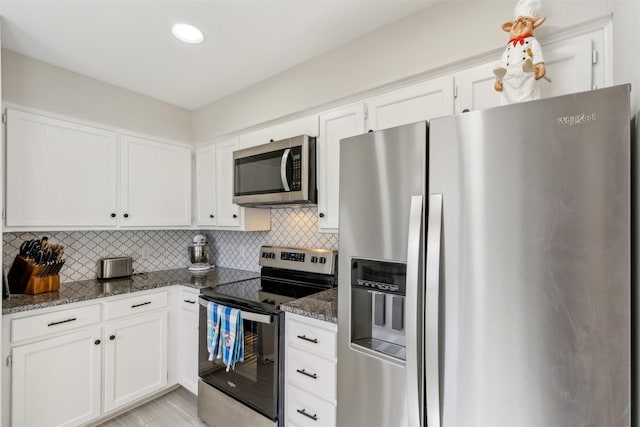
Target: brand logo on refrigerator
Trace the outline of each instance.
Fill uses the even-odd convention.
[[[594,112],[589,114],[582,113],[570,116],[559,117],[556,119],[558,125],[565,126],[572,126],[581,124],[586,122],[595,121],[596,119],[596,113]]]

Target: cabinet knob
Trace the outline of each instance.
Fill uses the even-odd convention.
[[[232,216],[235,220],[238,216],[237,214],[233,214]]]
[[[210,214],[210,218],[214,219],[212,218],[216,217],[212,214]]]
[[[109,339],[113,341],[114,339],[115,341],[115,335],[110,335]]]
[[[319,217],[322,218],[326,217],[325,216],[325,214],[323,213],[319,213]]]
[[[115,218],[116,217],[116,213],[111,213],[110,216],[111,218]]]
[[[100,345],[101,342],[102,341],[98,339],[94,341],[95,346],[96,345]]]
[[[124,216],[124,218],[128,218],[129,217],[128,213],[126,213],[122,216]]]
[[[274,139],[270,139],[270,143],[274,142]]]

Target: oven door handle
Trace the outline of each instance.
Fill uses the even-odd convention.
[[[271,324],[274,322],[272,316],[263,314],[256,313],[240,310],[242,319],[245,320],[257,322],[263,324]],[[202,298],[199,298],[199,304],[207,309],[208,301]]]

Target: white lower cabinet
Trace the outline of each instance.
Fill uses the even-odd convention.
[[[121,408],[169,386],[168,375],[168,292],[164,290],[108,298],[99,303],[93,302],[70,304],[60,307],[42,309],[3,316],[2,329],[2,352],[5,362],[2,367],[2,425],[16,427],[77,426],[92,422],[116,409]]]
[[[15,347],[11,351],[12,358],[11,417],[11,426],[76,426],[98,417],[101,413],[100,397],[101,393],[101,360],[102,346],[100,325],[88,329]]]
[[[105,328],[105,354],[104,361],[105,391],[104,403],[106,412],[111,411],[165,387],[168,381],[167,374],[167,311],[126,319],[108,324]]]
[[[178,304],[177,327],[177,378],[178,383],[196,395],[198,391],[198,353],[199,349],[198,336],[199,307],[198,302],[198,291],[194,289],[189,291],[185,289],[180,291]]]
[[[285,371],[285,401],[286,423],[288,427],[302,427],[309,426],[336,427],[336,368],[337,360],[336,351],[337,325],[330,323],[286,312]]]

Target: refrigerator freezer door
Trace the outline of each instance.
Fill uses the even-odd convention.
[[[434,120],[430,124],[430,192],[443,194],[443,268],[441,272],[442,351],[441,355],[442,427],[512,426],[517,427],[592,426],[625,427],[630,425],[630,191],[629,86],[617,87],[497,108]]]
[[[352,310],[353,305],[362,301],[352,300],[351,271],[353,258],[402,263],[407,263],[412,197],[421,206],[425,201],[426,179],[427,124],[423,122],[345,139],[340,142],[340,230],[339,263],[342,267],[339,276],[338,351],[337,426],[366,427],[408,426],[407,382],[405,362],[365,348],[351,344],[352,319],[358,330],[366,330],[367,322],[374,324],[374,314],[371,309]],[[405,285],[417,287],[406,293],[404,305],[415,304],[417,309],[406,307],[405,325],[409,324],[418,334],[414,347],[418,351],[423,347],[421,324],[424,275],[423,254],[424,236],[419,236],[416,246],[420,252],[415,259],[418,264],[414,275],[417,282]],[[421,354],[405,358],[415,362],[416,387],[422,387],[423,367]],[[421,409],[418,395],[412,408],[412,414],[419,414]],[[424,233],[424,212],[420,213],[418,230]],[[388,317],[390,329],[394,321]],[[412,311],[417,318],[408,318]]]

